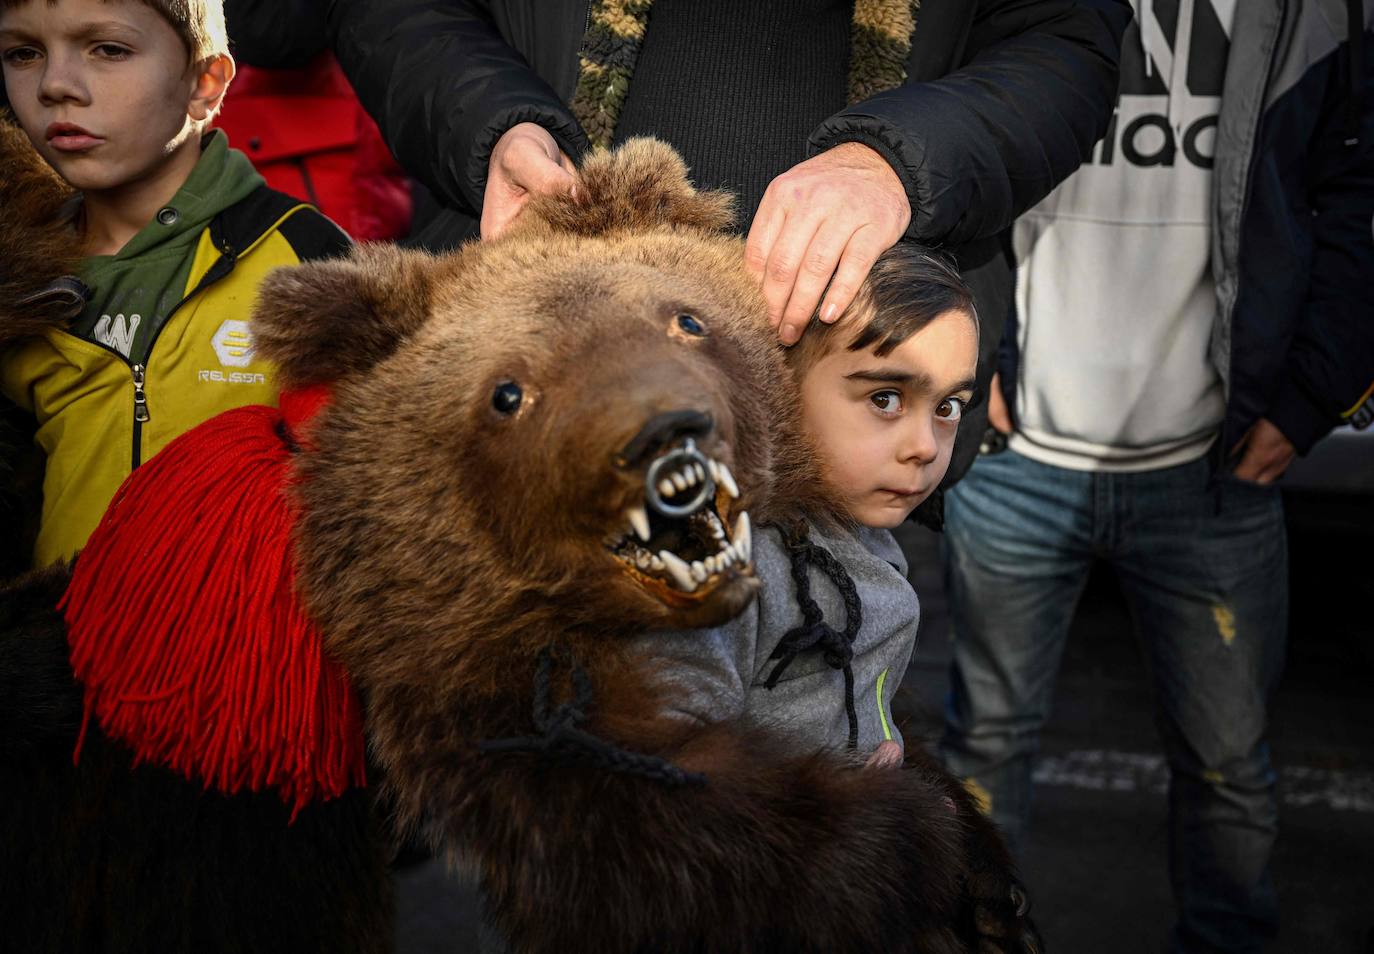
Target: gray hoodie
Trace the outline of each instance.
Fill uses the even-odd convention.
[[[776,528],[766,527],[754,532],[754,565],[761,584],[758,598],[733,621],[714,629],[653,632],[639,638],[649,654],[667,660],[669,680],[684,691],[674,699],[676,715],[706,724],[739,718],[780,729],[796,738],[801,749],[844,748],[848,734],[843,673],[827,665],[816,648],[803,653],[790,663],[772,691],[764,685],[777,662],[768,658],[785,634],[802,623],[788,553]],[[858,718],[858,753],[867,755],[884,739],[902,740],[890,716],[890,704],[913,652],[919,617],[918,598],[906,579],[907,563],[893,536],[885,530],[823,531],[809,527],[810,541],[830,552],[843,566],[855,584],[863,610],[863,623],[853,644],[854,696]],[[831,627],[842,632],[847,618],[841,596],[825,574],[814,566],[810,568],[811,593]]]

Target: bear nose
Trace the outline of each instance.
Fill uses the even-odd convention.
[[[714,427],[713,417],[708,413],[685,409],[659,413],[653,417],[630,439],[617,456],[616,461],[619,466],[626,467],[632,466],[659,449],[689,437],[702,438],[710,434]]]

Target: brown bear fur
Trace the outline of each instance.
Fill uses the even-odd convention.
[[[0,247],[6,251],[0,267],[0,350],[18,340],[43,333],[50,328],[63,326],[73,315],[71,300],[50,297],[34,300],[37,295],[59,277],[74,274],[80,261],[80,249],[64,209],[75,193],[38,155],[21,129],[0,110],[0,167],[5,173],[0,179]]]
[[[795,742],[737,723],[691,730],[662,716],[666,696],[650,663],[632,654],[628,637],[652,627],[706,625],[735,615],[753,594],[752,575],[734,572],[709,594],[691,597],[627,571],[608,551],[627,531],[626,508],[644,500],[644,461],[625,462],[623,451],[653,415],[684,410],[709,414],[715,426],[699,443],[737,475],[743,498],[716,497],[725,518],[747,508],[756,524],[827,515],[815,462],[798,425],[796,391],[764,321],[761,295],[743,268],[740,241],[719,231],[729,220],[725,198],[692,191],[679,158],[663,145],[642,140],[588,160],[574,195],[537,200],[504,237],[436,259],[384,249],[363,250],[351,262],[304,266],[268,280],[255,321],[258,347],[277,362],[288,385],[337,374],[333,403],[314,425],[299,467],[297,552],[305,603],[365,698],[369,742],[402,825],[423,826],[439,844],[477,855],[498,923],[519,951],[1021,951],[1023,926],[1012,909],[1010,865],[998,839],[953,781],[918,755],[904,772],[863,771],[838,753],[795,754]],[[593,693],[585,728],[625,751],[656,756],[705,781],[683,785],[616,771],[571,755],[486,750],[490,740],[530,735],[541,651],[554,644],[570,656],[551,673],[554,702],[567,700],[572,669],[584,666]],[[510,381],[525,392],[519,411],[505,416],[493,407],[495,389]],[[684,335],[676,320],[683,312],[700,319],[705,337]]]

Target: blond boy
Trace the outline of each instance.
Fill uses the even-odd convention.
[[[42,512],[34,553],[35,566],[70,558],[85,542],[123,478],[179,434],[222,411],[243,405],[276,403],[271,368],[254,356],[247,320],[257,286],[271,268],[343,251],[348,239],[316,210],[267,188],[243,154],[229,148],[223,133],[207,129],[234,75],[220,0],[0,0],[0,63],[13,115],[37,151],[75,191],[69,222],[86,255],[79,277],[91,291],[85,310],[69,326],[0,354],[0,393],[36,416],[36,442],[46,458]]]

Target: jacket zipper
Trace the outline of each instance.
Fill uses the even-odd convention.
[[[193,290],[169,311],[147,344],[145,361],[149,361],[158,339],[181,307],[231,272],[237,260],[237,253],[231,248],[220,248],[221,257],[214,262]],[[150,419],[146,388],[147,363],[132,363],[130,367],[134,391],[133,396],[133,408],[131,469],[137,469],[141,464],[141,449],[142,425]],[[121,355],[122,359],[128,364],[128,357]]]
[[[169,325],[181,307],[229,273],[236,263],[236,253],[231,249],[221,249],[221,257],[215,261],[197,286],[170,310],[148,343],[146,351],[148,362],[162,331]],[[142,425],[150,419],[145,384],[147,365],[134,363],[131,368],[134,391],[131,469],[137,469],[141,464],[141,439]]]
[[[140,460],[141,434],[142,424],[150,419],[144,386],[145,382],[145,366],[141,364],[132,364],[131,370],[134,389],[133,404],[132,455],[132,465],[135,469],[139,466]]]

